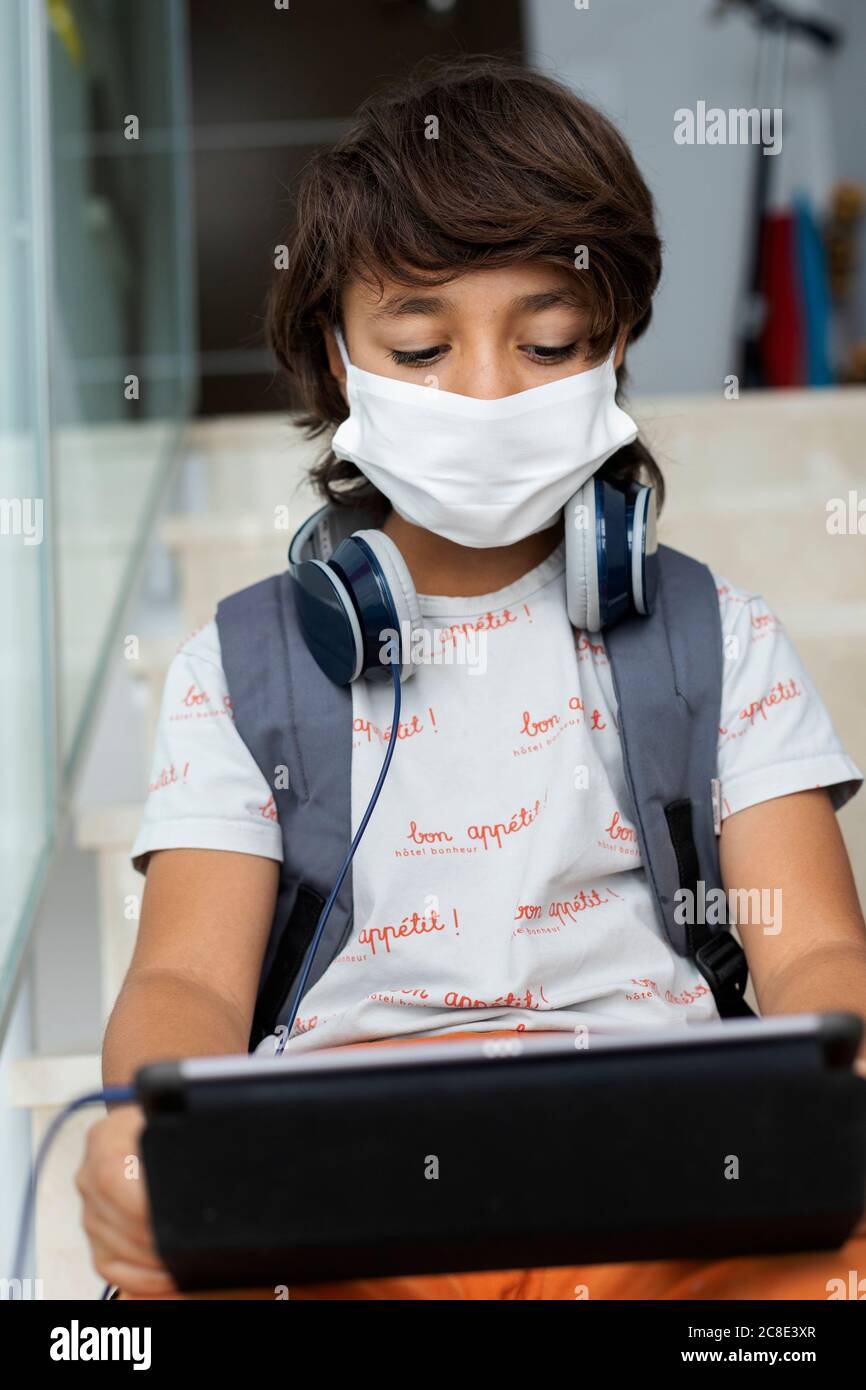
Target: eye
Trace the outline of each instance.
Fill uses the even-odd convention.
[[[564,361],[576,356],[581,346],[580,341],[576,341],[560,347],[555,347],[543,345],[528,345],[524,350],[532,359],[545,364],[553,364]]]
[[[389,352],[390,358],[399,365],[412,366],[427,366],[436,360],[446,349],[442,344],[434,347],[415,350],[394,350]]]

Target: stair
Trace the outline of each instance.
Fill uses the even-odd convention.
[[[660,522],[660,539],[701,558],[734,583],[761,592],[786,625],[831,712],[844,744],[861,767],[866,766],[866,731],[862,719],[862,692],[866,687],[866,564],[863,537],[829,535],[825,501],[862,486],[863,394],[842,390],[751,395],[735,401],[699,396],[645,401],[633,410],[665,474],[670,494]],[[148,645],[130,671],[143,689],[152,739],[167,665],[183,636],[210,620],[219,598],[285,567],[286,548],[295,528],[320,503],[300,480],[319,448],[303,440],[280,418],[209,420],[190,428],[185,510],[165,520],[160,533],[176,564],[181,598],[178,630]],[[83,810],[76,825],[78,846],[99,856],[102,1019],[106,1020],[129,967],[138,917],[133,909],[144,884],[128,863],[142,805]],[[38,1202],[39,1272],[48,1287],[97,1291],[78,1221],[78,1196],[71,1178],[80,1160],[82,1135],[93,1116],[78,1116],[61,1139]],[[33,1109],[35,1142],[63,1100],[98,1082],[99,1059],[91,1058],[35,1058],[16,1064],[16,1103]],[[841,812],[861,895],[866,902],[866,795]]]

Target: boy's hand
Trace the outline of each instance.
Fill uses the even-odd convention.
[[[132,1297],[155,1297],[176,1293],[176,1285],[162,1265],[153,1242],[142,1162],[139,1153],[139,1138],[144,1122],[139,1105],[129,1104],[116,1107],[89,1129],[83,1160],[74,1180],[83,1200],[83,1226],[89,1238],[95,1268],[108,1283],[117,1285]]]

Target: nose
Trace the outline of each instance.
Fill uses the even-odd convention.
[[[448,390],[477,399],[499,399],[522,390],[522,384],[516,363],[504,346],[491,334],[475,340],[455,355],[454,370],[448,383]]]

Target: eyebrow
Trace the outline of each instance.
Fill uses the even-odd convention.
[[[445,296],[420,293],[395,297],[374,312],[372,316],[375,320],[385,320],[418,315],[432,317],[454,308],[454,302]],[[509,308],[522,312],[540,312],[550,308],[563,307],[584,310],[587,304],[578,292],[562,288],[521,296],[511,302]]]
[[[453,302],[446,297],[422,294],[394,297],[371,315],[375,320],[395,318],[413,315],[421,315],[434,316],[454,307]]]
[[[576,291],[562,288],[523,296],[512,302],[512,307],[522,312],[537,312],[556,307],[564,307],[585,310],[587,306],[582,296]]]

